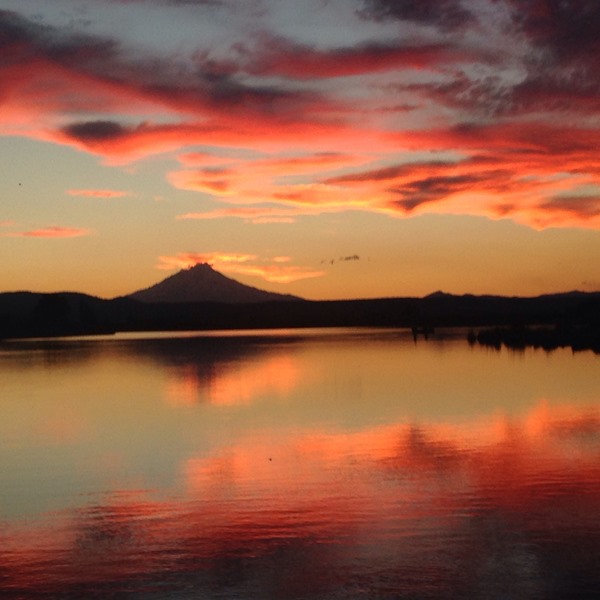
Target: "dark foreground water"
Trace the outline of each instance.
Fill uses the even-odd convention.
[[[166,338],[7,342],[0,344],[0,598],[399,599],[600,599],[600,358],[592,353],[492,351],[468,345],[462,338],[415,342],[404,332],[356,330]]]

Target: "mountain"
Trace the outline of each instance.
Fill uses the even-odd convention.
[[[40,293],[23,291],[0,293],[0,338],[23,337],[41,337],[113,333],[119,328],[126,327],[136,313],[139,304],[129,299],[106,300],[76,292]]]
[[[184,303],[195,302],[248,303],[303,300],[299,297],[274,293],[247,286],[216,272],[209,264],[203,263],[181,271],[148,288],[136,291],[126,297],[149,303]]]
[[[181,295],[178,302],[147,302],[128,297],[104,299],[73,292],[46,293],[24,292],[0,293],[0,352],[3,339],[87,335],[131,331],[153,331],[338,327],[406,327],[424,331],[448,327],[468,327],[472,329],[495,327],[491,332],[469,332],[470,341],[498,347],[504,344],[510,347],[520,348],[531,345],[548,349],[569,346],[574,349],[591,349],[600,354],[600,293],[573,292],[533,297],[476,296],[436,293],[424,298],[405,297],[376,299],[313,301],[269,293],[244,286],[216,273],[207,264],[178,274],[149,290],[166,285],[169,292],[173,285],[170,280],[185,283],[190,275],[206,283],[214,278],[216,291],[220,283],[230,290],[229,298],[244,298],[244,303],[233,301],[183,302]],[[248,296],[234,295],[240,288],[255,299],[248,301]],[[289,301],[256,301],[256,297]]]

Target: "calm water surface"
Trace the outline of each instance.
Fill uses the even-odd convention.
[[[165,336],[122,336],[94,339],[5,342],[0,345],[0,598],[413,599],[442,598],[521,599],[600,598],[600,357],[590,353],[527,351],[520,353],[471,347],[460,337],[417,342],[402,331],[321,331]]]

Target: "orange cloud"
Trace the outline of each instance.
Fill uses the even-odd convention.
[[[592,117],[600,106],[593,59],[598,50],[595,32],[569,10],[555,9],[561,17],[514,0],[500,2],[508,27],[495,27],[497,52],[488,46],[491,14],[460,9],[437,12],[370,0],[371,7],[347,15],[366,31],[353,45],[309,45],[275,31],[261,31],[231,45],[222,57],[214,48],[199,47],[179,60],[126,52],[117,39],[72,34],[72,29],[44,26],[15,12],[1,11],[0,20],[10,34],[0,42],[3,110],[0,114],[0,132],[64,144],[101,156],[109,163],[122,163],[165,152],[174,153],[184,169],[166,175],[174,187],[206,193],[233,204],[258,205],[254,223],[292,222],[294,214],[278,214],[259,208],[266,202],[305,208],[304,214],[350,210],[368,210],[399,216],[428,212],[510,218],[534,227],[561,226],[599,227],[596,200],[580,192],[580,186],[600,183],[598,152],[600,131]],[[444,34],[437,42],[417,28],[408,43],[368,34],[389,20],[432,26]],[[423,162],[423,155],[434,150],[452,152],[463,160],[457,165],[421,167],[392,176],[390,165]],[[70,190],[76,195],[116,197],[110,190]],[[585,5],[586,23],[597,18],[597,11]],[[216,211],[195,218],[242,215]],[[565,205],[554,200],[558,197],[584,198]],[[193,146],[210,147],[215,154],[193,150]]]
[[[294,222],[296,216],[310,214],[315,214],[305,210],[279,208],[261,207],[231,207],[227,208],[214,209],[212,211],[187,213],[177,216],[176,219],[187,220],[205,220],[227,218],[241,218],[255,224],[266,223],[289,223]]]
[[[174,256],[160,256],[158,268],[166,270],[177,268],[182,269],[191,267],[197,264],[204,264],[202,263],[225,265],[232,263],[243,263],[258,258],[252,254],[228,253],[213,252],[209,253],[196,253],[188,252],[186,253],[180,253]]]
[[[470,63],[484,56],[483,52],[468,51],[447,43],[432,44],[388,43],[373,43],[323,50],[292,42],[283,38],[266,37],[261,41],[264,45],[243,69],[255,75],[274,75],[303,80],[307,79],[343,77],[409,69],[439,68],[446,64],[463,62]]]
[[[284,121],[274,121],[266,116],[244,119],[240,116],[235,117],[227,116],[216,117],[208,123],[191,121],[181,123],[153,124],[145,121],[133,126],[125,126],[116,121],[86,121],[75,123],[61,130],[44,133],[43,139],[75,147],[104,157],[109,164],[116,164],[130,162],[156,154],[178,151],[182,148],[197,145],[211,145],[223,148],[241,147],[263,152],[286,151],[292,146],[304,150],[337,151],[341,144],[353,148],[359,145],[368,152],[393,144],[384,140],[381,132],[363,127],[351,127],[340,122],[330,122],[326,120]]]
[[[114,190],[98,189],[72,189],[67,191],[68,194],[72,196],[78,196],[94,198],[119,198],[131,195],[130,192]]]
[[[5,236],[16,237],[50,238],[67,238],[87,236],[91,234],[90,229],[55,226],[50,226],[48,227],[27,231],[4,234]]]
[[[212,252],[210,253],[180,253],[174,256],[160,256],[157,268],[167,270],[188,268],[201,263],[209,263],[219,272],[257,277],[271,283],[289,283],[304,279],[318,277],[325,275],[324,271],[313,269],[309,267],[297,266],[288,264],[292,259],[288,257],[277,257],[266,260],[259,260],[256,255],[250,254]]]
[[[592,148],[600,139],[596,130],[567,128],[531,122],[517,125],[511,123],[414,131],[392,136],[407,150],[402,161],[394,165],[372,160],[370,169],[368,155],[330,154],[268,159],[261,158],[221,162],[203,169],[177,171],[170,174],[170,180],[176,187],[220,195],[226,203],[247,205],[179,215],[180,219],[209,219],[236,217],[259,223],[294,219],[295,216],[353,210],[381,212],[394,216],[407,216],[421,212],[481,215],[496,219],[508,217],[533,227],[564,226],[596,227],[599,223],[595,198],[588,195],[583,199],[578,191],[581,186],[600,185],[600,162]],[[410,153],[422,147],[433,148],[441,152],[452,152],[455,157],[428,161],[410,161]],[[551,199],[558,197],[581,198],[565,205]],[[322,176],[328,170],[337,174]],[[264,206],[266,202],[283,207]]]
[[[252,222],[255,224],[289,224],[294,223],[295,219],[288,217],[261,217],[253,220]]]
[[[257,204],[267,202],[281,203],[282,196],[296,194],[296,205],[302,201],[301,196],[325,192],[325,185],[314,182],[314,178],[325,171],[334,173],[357,164],[367,163],[369,159],[365,156],[339,153],[323,152],[322,153],[297,155],[293,156],[230,160],[223,159],[219,162],[214,162],[214,157],[184,155],[182,161],[188,164],[195,160],[201,161],[208,160],[207,164],[200,168],[175,171],[168,174],[169,181],[177,188],[220,196],[223,201],[238,204]],[[251,216],[251,211],[223,213],[219,216],[241,216],[245,218],[288,218],[293,215],[277,214],[270,210],[255,208],[255,214]],[[211,213],[197,214],[194,218],[218,218],[219,210]],[[295,179],[298,183],[290,183],[290,179]],[[191,218],[188,214],[182,218]],[[310,200],[303,204],[311,204]]]
[[[275,265],[219,265],[217,269],[226,272],[257,277],[269,282],[276,283],[290,283],[301,280],[306,279],[324,276],[326,272],[307,267],[288,265],[284,266],[277,264]]]

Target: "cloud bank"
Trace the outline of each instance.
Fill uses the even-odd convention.
[[[176,161],[177,168],[165,168],[165,178],[175,188],[194,192],[223,206],[179,214],[180,219],[241,218],[252,224],[291,223],[303,216],[344,211],[369,211],[402,218],[424,213],[482,215],[493,219],[509,218],[532,227],[600,227],[600,72],[600,5],[594,0],[569,3],[558,0],[394,0],[343,0],[333,3],[310,0],[295,23],[290,20],[295,4],[265,0],[259,12],[254,3],[155,1],[100,2],[81,26],[24,8],[0,9],[0,135],[29,137],[91,153],[110,165],[124,165],[160,154]],[[149,9],[163,27],[144,39],[144,11]],[[70,195],[116,197],[124,192],[72,189]],[[118,15],[131,22],[130,30],[116,26]]]

